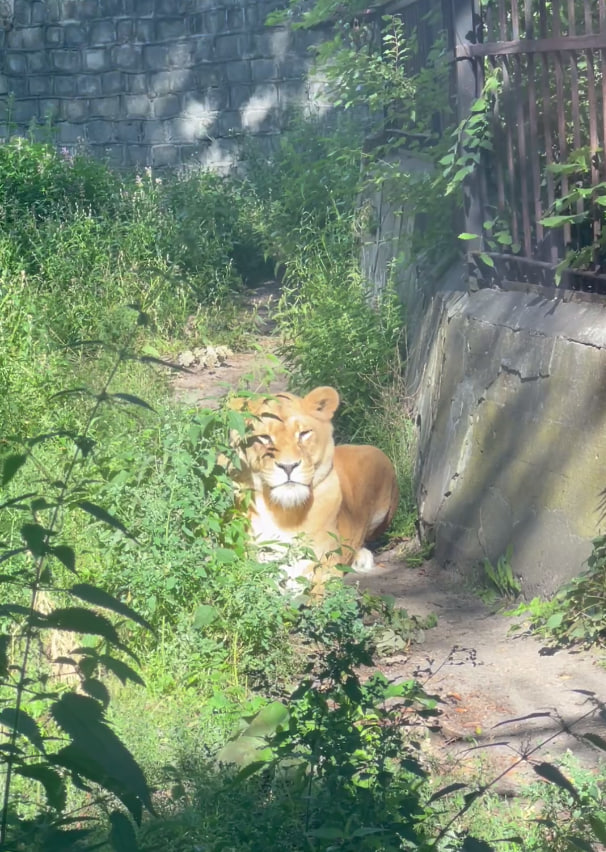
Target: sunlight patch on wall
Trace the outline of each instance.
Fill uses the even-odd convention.
[[[204,169],[209,169],[218,174],[228,174],[233,170],[237,159],[235,150],[227,146],[224,140],[213,140],[209,147],[202,153],[199,159],[199,165]]]
[[[191,100],[185,112],[180,118],[178,122],[179,128],[183,138],[187,141],[192,142],[210,136],[210,131],[218,116],[218,112],[209,98],[207,98],[203,101]]]
[[[248,130],[255,131],[259,129],[271,111],[278,109],[278,99],[277,90],[272,86],[265,86],[257,90],[241,110],[241,115],[242,127]]]
[[[271,54],[279,61],[285,60],[286,55],[289,47],[290,35],[287,30],[279,30],[271,34]]]

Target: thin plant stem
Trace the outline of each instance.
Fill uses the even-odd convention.
[[[25,634],[25,645],[16,688],[16,699],[14,720],[10,737],[10,747],[6,763],[5,781],[0,826],[0,847],[6,843],[12,777],[13,773],[20,716],[22,708],[22,700],[25,690],[25,683],[34,631],[34,615],[43,571],[47,561],[48,553],[44,552],[37,559]],[[80,445],[76,444],[51,519],[43,544],[46,551],[50,536],[57,526],[60,511],[65,501],[69,483],[82,450]],[[124,352],[120,352],[108,375],[101,392],[96,395],[96,400],[88,416],[82,435],[86,436],[90,430],[103,402],[107,400],[108,389],[116,374],[118,369],[124,358]]]

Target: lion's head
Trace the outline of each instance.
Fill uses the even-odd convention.
[[[251,478],[254,491],[263,494],[269,502],[286,510],[304,506],[312,497],[314,488],[332,471],[334,451],[332,417],[339,404],[339,395],[333,387],[318,387],[302,398],[289,393],[280,393],[270,397],[235,401],[238,408],[250,415],[250,432],[242,449],[242,459],[245,471]]]

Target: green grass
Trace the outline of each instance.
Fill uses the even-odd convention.
[[[302,392],[318,384],[333,384],[343,399],[336,426],[339,439],[376,443],[394,460],[403,497],[395,533],[410,533],[415,512],[412,467],[415,434],[402,381],[404,316],[391,291],[369,304],[369,284],[359,274],[359,222],[354,208],[359,186],[359,142],[352,131],[330,135],[319,124],[294,122],[269,163],[249,146],[246,180],[192,172],[185,175],[118,175],[83,153],[73,158],[37,141],[12,139],[0,148],[0,447],[3,468],[0,549],[4,582],[0,586],[0,698],[9,705],[13,695],[6,655],[23,651],[21,610],[31,595],[33,565],[46,558],[40,581],[44,613],[68,603],[74,578],[69,552],[43,553],[45,545],[73,548],[79,581],[115,596],[120,645],[104,622],[93,621],[106,598],[89,614],[91,634],[82,636],[73,626],[35,644],[30,675],[44,690],[25,704],[34,726],[16,733],[28,761],[41,760],[36,731],[51,739],[60,733],[48,706],[70,690],[69,682],[50,677],[49,653],[75,656],[83,691],[101,708],[109,697],[108,719],[148,775],[158,815],[145,817],[138,848],[176,850],[344,849],[387,852],[427,844],[452,812],[428,800],[438,786],[417,742],[435,707],[417,686],[360,680],[359,666],[368,667],[381,616],[408,641],[416,622],[385,601],[365,601],[339,582],[319,605],[298,608],[276,591],[277,565],[258,563],[248,545],[247,526],[222,458],[231,456],[230,431],[244,429],[237,411],[194,411],[169,401],[166,369],[156,362],[188,345],[224,342],[241,349],[254,338],[254,320],[242,320],[240,305],[245,288],[278,266],[285,282],[277,322],[294,389]],[[31,831],[28,850],[52,848],[48,834],[67,805],[57,805],[56,769],[39,782],[23,775],[14,789],[14,824]],[[529,828],[523,836],[528,850],[570,848],[557,808],[563,808],[574,832],[603,830],[602,799],[580,778],[581,806],[545,797],[554,829]],[[253,744],[259,766],[221,767],[215,755],[232,734],[238,744],[271,701],[283,701],[286,721],[267,730],[268,740]],[[474,821],[469,813],[443,848],[460,849],[465,832],[499,839],[493,821]],[[118,662],[139,668],[146,685],[123,684],[96,657],[112,648]],[[81,808],[84,793],[69,785],[69,807]],[[128,840],[114,849],[135,848],[134,834],[114,815]],[[112,800],[87,811],[106,820]],[[385,702],[398,698],[404,708],[394,716]],[[131,606],[151,629],[127,618]],[[49,738],[46,759],[60,746]],[[104,787],[97,777],[92,796]]]

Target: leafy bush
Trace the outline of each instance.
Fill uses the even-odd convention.
[[[262,238],[266,254],[280,264],[288,264],[292,258],[313,247],[325,228],[330,230],[333,222],[351,219],[360,185],[360,166],[363,138],[359,127],[352,121],[329,126],[319,118],[293,113],[278,141],[276,150],[269,156],[252,140],[245,143],[243,154],[246,168],[246,180],[244,185],[254,196],[260,206],[262,219],[256,226]]]
[[[115,362],[98,393],[93,391],[82,429],[35,435],[24,443],[17,438],[4,440],[0,484],[4,495],[0,507],[0,524],[5,538],[0,545],[0,560],[3,564],[3,601],[0,607],[0,692],[2,735],[0,762],[5,778],[0,823],[0,846],[9,849],[73,848],[94,838],[94,830],[82,826],[84,802],[68,795],[70,785],[92,795],[87,805],[113,800],[123,807],[109,806],[110,844],[115,850],[128,841],[136,849],[135,831],[125,811],[140,824],[143,808],[153,812],[150,790],[138,763],[107,723],[106,712],[111,696],[102,679],[109,672],[123,682],[143,683],[131,664],[134,654],[106,613],[110,612],[149,630],[149,624],[128,605],[77,576],[78,555],[66,533],[65,518],[78,514],[103,523],[128,536],[125,526],[90,497],[89,458],[93,442],[90,433],[103,408],[115,399],[109,388],[118,366]],[[55,455],[56,464],[48,469],[41,461],[41,448],[59,442],[66,453]],[[57,652],[58,636],[70,636],[64,653]],[[59,668],[65,666],[71,677],[62,683]]]
[[[241,851],[261,848],[329,850],[336,847],[348,850],[401,850],[403,842],[423,843],[426,813],[423,798],[427,777],[417,744],[408,742],[403,729],[435,714],[435,701],[414,682],[390,685],[380,673],[361,681],[357,667],[371,664],[369,636],[360,619],[360,611],[353,591],[336,582],[320,605],[302,611],[298,624],[301,639],[309,649],[311,662],[307,676],[284,702],[275,701],[243,720],[235,735],[217,755],[218,762],[237,764],[239,772],[225,765],[223,776],[202,756],[184,755],[183,761],[169,771],[174,793],[183,810],[164,824],[150,826],[143,841],[143,849],[151,848],[158,836],[177,839],[175,849],[185,848],[186,842]]]
[[[545,601],[535,597],[531,602],[522,604],[511,614],[524,616],[529,622],[530,629],[558,646],[581,645],[585,646],[598,645],[603,646],[606,640],[606,536],[600,536],[594,540],[592,553],[587,561],[587,569],[558,590],[551,600]]]
[[[246,676],[267,684],[289,664],[285,623],[289,611],[276,586],[277,566],[257,563],[249,554],[246,518],[235,504],[234,485],[221,460],[234,454],[229,444],[229,431],[245,429],[242,415],[231,410],[194,412],[175,406],[161,411],[157,421],[135,431],[133,421],[124,423],[125,433],[115,435],[96,459],[98,474],[103,483],[99,488],[100,500],[134,532],[137,540],[126,538],[114,530],[100,528],[90,542],[82,572],[137,609],[162,636],[162,653],[169,665],[162,673],[164,689],[171,690],[185,686],[203,690],[209,668],[230,671],[232,677]],[[145,634],[133,639],[147,655],[156,653]]]
[[[156,178],[148,171],[134,178],[122,178],[84,153],[72,156],[45,143],[16,137],[0,147],[0,253],[3,263],[3,287],[16,288],[15,277],[29,292],[28,306],[44,313],[43,327],[62,344],[81,336],[106,337],[114,325],[111,315],[117,305],[136,304],[160,334],[178,334],[188,317],[204,304],[214,304],[239,288],[244,277],[253,277],[264,261],[252,214],[256,206],[237,181],[197,172],[178,177]]]

